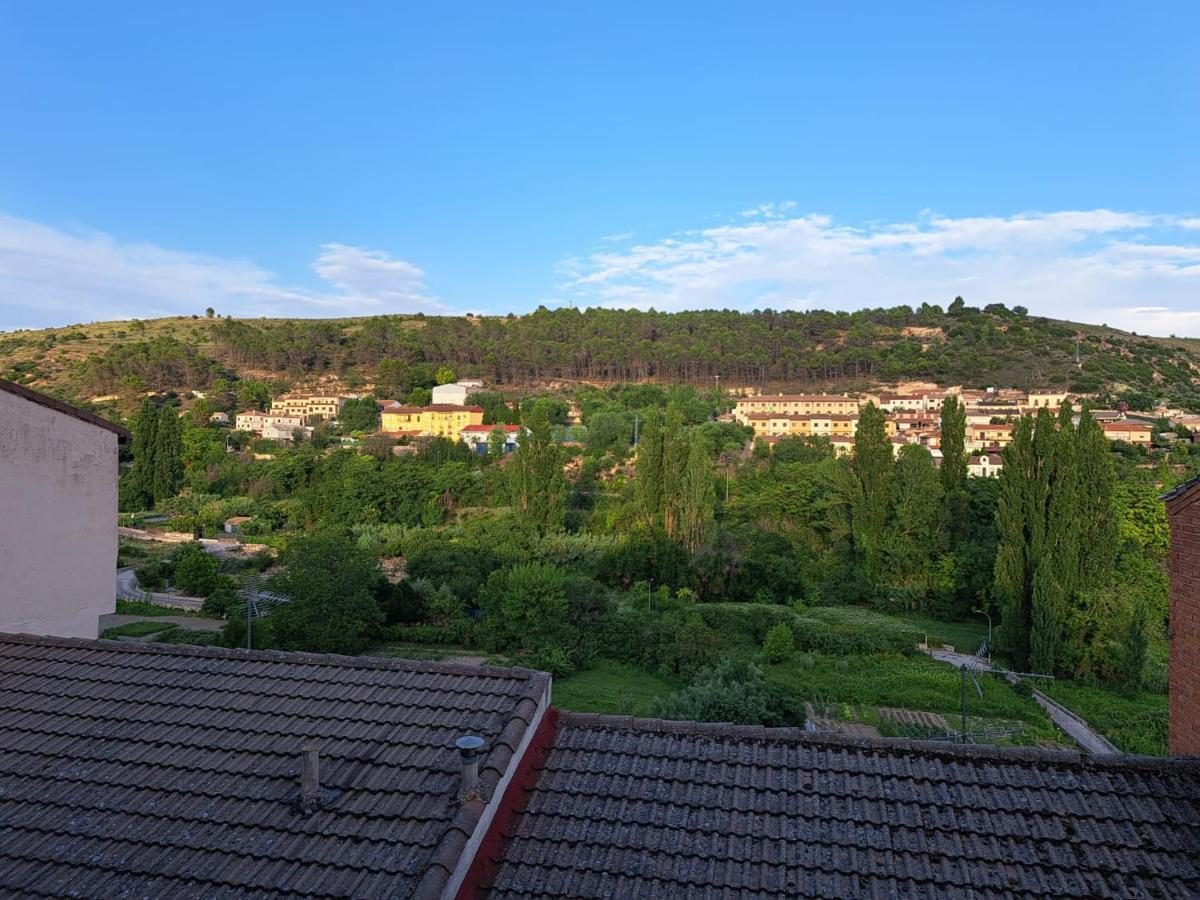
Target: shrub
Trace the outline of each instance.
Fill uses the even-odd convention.
[[[699,673],[685,689],[661,699],[652,706],[650,714],[664,718],[744,724],[783,725],[796,723],[802,719],[802,714],[795,703],[781,690],[768,682],[762,670],[754,664],[727,658],[716,666]]]
[[[170,566],[163,561],[151,559],[139,566],[135,570],[135,576],[140,587],[145,590],[154,590],[162,588],[170,574]]]
[[[795,650],[795,641],[792,629],[782,623],[771,628],[763,641],[763,653],[766,660],[771,663],[778,663],[783,661],[793,654]]]
[[[752,603],[706,603],[695,606],[697,612],[706,625],[723,635],[727,641],[742,643],[755,646],[761,645],[769,631],[779,625],[794,627],[797,620],[797,614],[790,608],[774,604]]]

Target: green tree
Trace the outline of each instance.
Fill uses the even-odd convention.
[[[281,605],[269,615],[273,639],[282,649],[329,653],[355,653],[361,651],[378,633],[385,616],[375,596],[382,579],[376,560],[347,538],[337,535],[320,533],[294,539],[280,555],[279,561],[284,570],[271,581],[271,588],[289,597],[291,602]]]
[[[855,438],[854,453],[849,465],[854,482],[852,505],[851,535],[856,554],[871,585],[878,586],[883,579],[894,460],[891,442],[887,436],[884,414],[871,401],[861,411]]]
[[[363,398],[346,400],[339,416],[339,422],[344,432],[354,431],[369,432],[378,430],[380,418],[379,410],[374,397],[369,395]]]
[[[663,457],[664,435],[661,414],[656,410],[647,415],[637,448],[635,475],[635,494],[643,523],[651,527],[661,527],[664,491],[663,478]]]
[[[504,455],[507,441],[507,436],[505,431],[498,426],[493,428],[489,435],[488,442],[488,455],[494,459],[498,459]]]
[[[946,528],[943,490],[929,450],[917,445],[904,445],[894,468],[887,548],[886,581],[899,593],[906,596],[911,607],[925,609],[932,593],[941,586],[937,580],[940,571],[939,562],[946,549]]]
[[[795,638],[792,630],[786,623],[781,623],[770,628],[765,636],[763,644],[763,657],[769,663],[776,664],[786,661],[795,652]]]
[[[159,412],[151,400],[145,399],[141,405],[132,423],[133,440],[132,444],[133,460],[129,478],[130,496],[136,499],[139,508],[146,508],[154,503],[154,464],[156,444],[156,436],[159,420]]]
[[[443,385],[453,383],[458,379],[454,369],[448,366],[443,366],[436,370],[435,377],[437,385]]]
[[[1147,632],[1149,625],[1149,605],[1140,598],[1135,597],[1134,603],[1123,648],[1122,661],[1123,688],[1130,693],[1135,693],[1141,689],[1148,653],[1148,641]]]
[[[184,545],[189,551],[177,553],[174,565],[174,584],[179,590],[188,595],[206,597],[218,587],[218,564],[216,559],[198,544]]]
[[[1014,428],[1011,442],[1003,451],[1004,466],[999,477],[1000,488],[996,517],[998,542],[995,563],[994,593],[1000,608],[1001,618],[998,643],[1018,668],[1026,668],[1029,659],[1030,603],[1036,559],[1033,546],[1036,520],[1042,517],[1037,490],[1038,466],[1034,451],[1032,417],[1027,414],[1020,419]]]
[[[567,591],[567,578],[562,569],[548,564],[529,562],[491,573],[480,592],[478,602],[489,628],[498,641],[500,648],[514,648],[539,649],[553,646],[566,647],[578,637],[578,630],[569,616],[571,606]]]
[[[726,659],[714,667],[700,672],[685,689],[656,701],[650,714],[661,718],[780,726],[796,723],[802,716],[775,686],[767,680],[761,668],[745,661]]]
[[[182,425],[174,407],[165,406],[160,410],[158,423],[154,433],[153,464],[151,491],[155,504],[174,496],[180,488],[183,478],[182,451]]]
[[[520,514],[538,533],[543,535],[561,529],[566,507],[566,481],[563,471],[562,449],[551,439],[551,428],[544,406],[535,403],[525,423],[525,430],[508,468],[510,491],[513,504]]]
[[[965,449],[966,418],[964,405],[954,396],[947,396],[944,401],[940,416],[941,449],[943,457],[940,473],[941,486],[946,505],[946,516],[949,533],[955,542],[961,539],[966,525],[969,499],[967,493],[967,455]]]
[[[712,472],[712,463],[704,436],[694,427],[687,431],[688,452],[680,493],[678,525],[678,540],[691,552],[695,553],[705,542],[712,528],[716,500]]]

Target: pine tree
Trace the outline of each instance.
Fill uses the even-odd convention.
[[[156,432],[159,420],[158,410],[150,400],[145,399],[132,423],[133,441],[132,449],[133,461],[130,477],[134,494],[138,497],[141,506],[148,507],[153,503],[154,455],[156,443]]]
[[[940,440],[943,457],[940,473],[940,479],[945,502],[948,529],[952,542],[957,543],[962,537],[967,524],[969,497],[967,493],[967,457],[965,449],[966,414],[964,405],[955,396],[948,396],[943,403],[940,420]]]
[[[856,489],[852,512],[852,537],[856,553],[871,586],[876,587],[882,582],[894,461],[891,442],[887,436],[884,414],[873,403],[869,402],[861,411],[856,433],[853,457],[849,465],[856,484]]]
[[[152,483],[151,494],[156,504],[175,495],[179,490],[183,477],[182,452],[182,429],[177,413],[172,406],[164,406],[160,411],[154,439]]]

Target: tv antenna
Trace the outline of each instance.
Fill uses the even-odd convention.
[[[1054,676],[1037,673],[1018,672],[993,666],[983,662],[989,651],[986,641],[981,643],[973,657],[960,667],[960,730],[934,739],[958,743],[973,743],[980,739],[1011,736],[1022,733],[1025,729],[1021,727],[989,729],[971,731],[968,726],[968,677],[980,699],[983,699],[983,690],[978,677],[979,673],[989,674],[1005,677],[1012,685],[1022,678],[1054,680]]]
[[[243,576],[238,591],[238,595],[242,602],[238,607],[246,621],[246,649],[252,649],[252,630],[254,620],[261,618],[281,604],[290,602],[290,597],[267,589],[268,579],[260,574]]]

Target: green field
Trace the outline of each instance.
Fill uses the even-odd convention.
[[[596,661],[592,668],[555,681],[553,685],[553,702],[555,706],[569,711],[642,716],[647,715],[651,704],[658,698],[674,691],[678,685],[626,663],[602,659]]]

